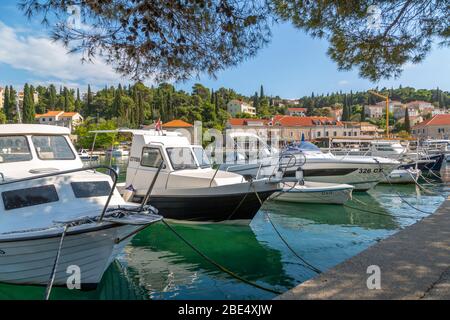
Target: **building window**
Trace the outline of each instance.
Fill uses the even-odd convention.
[[[345,136],[347,136],[347,132],[344,131],[343,134]]]
[[[329,132],[327,130],[325,133],[326,137],[330,136],[329,135]]]
[[[354,132],[354,136],[357,136],[357,132]]]
[[[320,132],[317,132],[317,137],[320,137],[321,136]]]
[[[337,137],[335,136],[337,136],[337,132],[335,130],[333,133],[333,136]]]

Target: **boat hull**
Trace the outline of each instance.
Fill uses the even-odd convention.
[[[424,162],[420,162],[420,160],[417,164],[414,162],[410,163],[401,165],[400,168],[403,169],[415,169],[416,167],[423,172],[434,171],[438,172],[440,171],[445,158],[445,154],[441,154],[437,155],[433,155],[421,160],[425,160],[426,161]],[[428,160],[429,160],[429,162],[425,162]]]
[[[260,200],[263,202],[277,190],[258,191],[258,197],[253,190],[241,193],[218,195],[195,196],[191,195],[187,196],[177,195],[152,195],[147,203],[159,209],[158,210],[159,214],[169,219],[209,222],[216,222],[232,220],[251,220],[256,214],[261,206]],[[134,201],[138,202],[142,201],[142,197],[138,198],[134,197]]]
[[[342,204],[351,199],[352,197],[353,186],[342,184],[334,184],[311,182],[305,181],[305,185],[299,185],[287,184],[283,191],[276,193],[269,198],[273,200],[278,201],[301,203],[337,204]]]
[[[125,237],[142,228],[142,226],[104,223],[95,227],[69,230],[64,239],[54,282],[54,286],[66,286],[68,280],[71,275],[69,267],[74,266],[79,268],[80,274],[81,289],[92,289],[96,287],[108,267],[127,243],[131,240],[132,236],[117,244],[116,239]],[[59,233],[31,236],[19,238],[15,237],[0,239],[0,282],[27,285],[48,285],[61,237],[61,230]]]
[[[385,175],[387,175],[399,164],[369,163],[333,162],[319,161],[315,162],[311,161],[305,163],[302,167],[304,179],[307,181],[316,182],[320,182],[340,184],[346,184],[354,186],[354,191],[366,191],[371,189],[383,179]],[[284,177],[295,177],[295,171],[289,170],[285,173]]]

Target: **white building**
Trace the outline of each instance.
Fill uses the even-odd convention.
[[[366,117],[371,118],[381,118],[385,112],[385,106],[377,105],[365,105],[364,108],[364,112]]]
[[[35,119],[41,124],[54,125],[67,127],[71,129],[71,130],[75,127],[79,125],[83,122],[83,117],[77,112],[67,112],[55,110],[56,111],[49,111],[44,114],[36,114]]]
[[[246,113],[253,116],[256,116],[256,109],[245,102],[240,100],[231,100],[227,105],[227,110],[233,117],[240,113]]]
[[[303,108],[291,107],[293,108],[288,108],[287,111],[288,115],[293,116],[298,116],[305,117],[307,112],[307,108]]]
[[[400,119],[405,117],[405,112],[407,107],[408,109],[408,113],[410,118],[419,116],[419,111],[416,109],[412,107],[409,107],[405,105],[402,105],[398,106],[398,105],[394,107],[393,115],[396,120]]]
[[[430,114],[434,111],[435,107],[430,102],[415,100],[417,101],[412,101],[406,104],[409,108],[413,108],[417,110],[418,110],[419,114],[422,115]]]

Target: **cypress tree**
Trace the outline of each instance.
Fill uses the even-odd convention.
[[[262,100],[264,97],[264,92],[263,85],[261,85],[260,90],[260,99]]]
[[[93,98],[91,90],[90,84],[88,84],[87,95],[86,108],[88,116],[93,114],[93,109],[92,104]]]
[[[77,112],[81,112],[82,105],[82,101],[81,100],[79,88],[78,87],[76,93],[75,110]]]
[[[123,109],[122,99],[121,94],[121,89],[119,84],[119,87],[114,93],[113,109],[112,112],[114,116],[117,116],[118,120],[126,117],[126,115]]]
[[[69,111],[69,91],[66,86],[65,88],[64,86],[63,92],[64,96],[64,100],[63,109],[65,111]]]
[[[16,105],[17,101],[16,96],[16,92],[12,86],[10,86],[9,91],[9,120],[14,120],[14,113],[16,109]]]
[[[259,101],[257,92],[255,92],[255,94],[253,98],[253,107],[255,108],[256,112],[258,112],[259,106]]]
[[[55,86],[52,83],[47,90],[48,107],[52,110],[54,110],[56,106],[57,102],[57,95]]]
[[[33,98],[33,94],[28,84],[25,84],[24,89],[23,108],[23,122],[26,123],[34,123],[35,121],[35,110]]]
[[[344,96],[343,105],[343,111],[342,120],[344,121],[348,121],[349,117],[349,111],[347,103],[348,102],[347,99],[347,95]]]
[[[9,117],[10,113],[10,100],[9,95],[10,97],[9,90],[8,86],[6,86],[4,92],[4,103],[3,107],[7,122],[11,118]]]
[[[411,132],[410,122],[409,115],[408,107],[406,107],[405,110],[405,122],[404,120],[405,131],[409,133]]]

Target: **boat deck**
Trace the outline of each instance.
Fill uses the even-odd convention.
[[[316,277],[299,285],[276,298],[282,300],[301,299],[406,299],[450,299],[450,196],[433,214],[370,247],[366,250]],[[367,280],[374,272],[367,273],[367,268],[373,264],[380,268],[381,289],[368,289]]]

